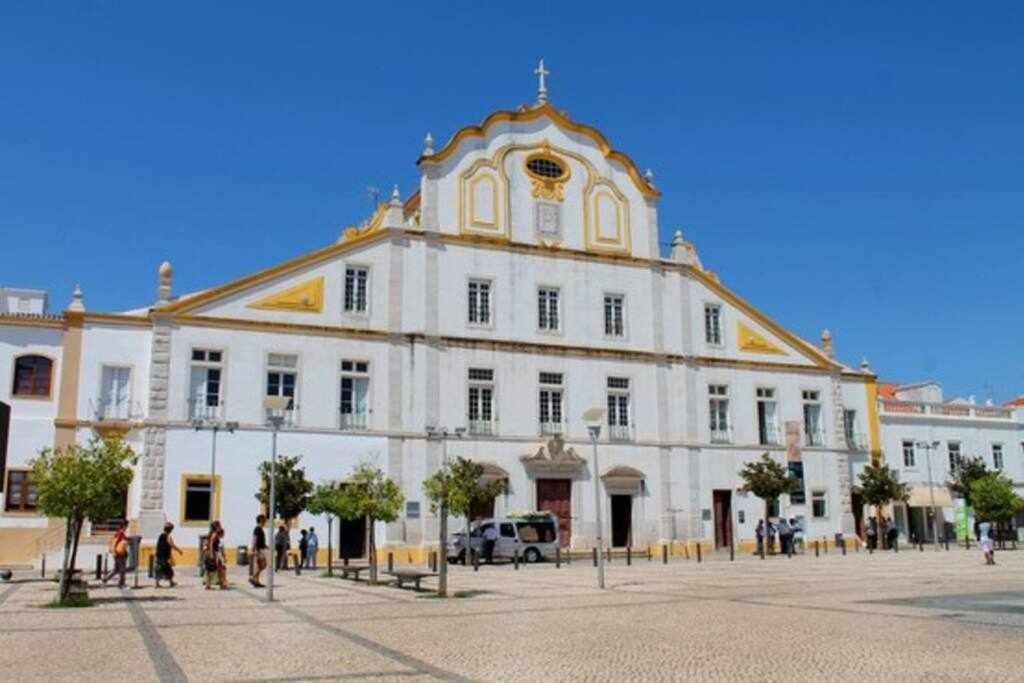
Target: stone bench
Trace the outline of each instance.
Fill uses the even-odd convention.
[[[369,565],[362,565],[364,564],[356,565],[351,564],[345,565],[336,566],[335,569],[341,573],[343,579],[347,579],[351,578],[354,580],[358,581],[362,572],[369,570]]]
[[[400,589],[404,587],[406,583],[412,582],[416,591],[421,590],[421,581],[425,578],[437,577],[437,573],[412,569],[398,569],[387,573],[394,578],[396,586]]]

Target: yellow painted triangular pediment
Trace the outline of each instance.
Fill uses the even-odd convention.
[[[737,321],[737,337],[739,349],[743,351],[766,354],[774,354],[785,355],[786,352],[741,321]]]
[[[312,313],[321,313],[323,309],[324,287],[324,277],[320,276],[274,293],[249,304],[248,308],[267,310],[277,310]]]

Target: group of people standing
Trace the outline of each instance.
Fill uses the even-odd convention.
[[[883,516],[876,517],[871,516],[868,520],[865,530],[866,543],[869,550],[882,549],[890,549],[894,548],[898,540],[899,529],[894,520]]]
[[[257,516],[250,544],[250,572],[249,583],[255,587],[263,587],[260,578],[268,563],[267,553],[269,548],[264,527],[267,520],[265,515],[261,514]],[[300,531],[300,538],[298,546],[300,567],[316,569],[319,541],[314,528],[310,527],[308,531],[304,529]],[[278,527],[274,535],[275,570],[287,570],[288,554],[291,546],[290,535],[287,525],[282,523]]]
[[[766,527],[764,518],[759,520],[755,529],[757,543],[756,554],[775,554],[775,544],[777,535],[779,543],[779,552],[784,555],[803,551],[805,547],[805,539],[803,527],[797,518],[787,519],[783,517],[776,522],[769,520]]]

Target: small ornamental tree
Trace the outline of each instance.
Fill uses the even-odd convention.
[[[339,515],[348,520],[366,519],[367,530],[370,582],[377,583],[377,560],[375,536],[375,523],[379,521],[392,522],[396,520],[404,504],[404,496],[399,485],[384,474],[379,468],[369,463],[364,463],[359,466],[340,488],[339,501]]]
[[[782,495],[794,492],[799,486],[799,480],[790,474],[786,467],[778,463],[765,451],[760,459],[746,464],[740,471],[740,475],[744,482],[743,490],[753,494],[765,502],[764,519],[765,532],[767,533],[771,503]]]
[[[994,472],[972,481],[970,493],[976,515],[979,520],[993,522],[999,528],[1001,524],[1006,523],[1024,508],[1024,500],[1014,492],[1012,482],[1007,478],[998,473]]]
[[[430,501],[432,511],[439,511],[440,533],[439,596],[447,597],[447,523],[449,514],[468,517],[476,503],[490,499],[500,493],[502,482],[485,483],[481,480],[484,470],[482,465],[462,457],[458,457],[443,466],[423,483],[425,494]],[[468,558],[469,538],[467,533],[465,544]]]
[[[80,536],[85,519],[109,519],[121,513],[124,493],[130,485],[134,476],[132,467],[137,461],[136,455],[124,441],[117,437],[104,440],[97,439],[84,446],[73,444],[63,448],[42,450],[32,462],[31,480],[36,488],[38,509],[47,516],[62,518],[66,525],[64,553],[58,599],[62,602],[67,599],[70,588],[70,575],[75,567]]]
[[[341,515],[341,503],[340,499],[341,487],[337,482],[327,482],[316,485],[307,502],[307,511],[314,515],[326,515],[328,524],[328,575],[333,576],[333,518]]]
[[[866,466],[859,476],[863,501],[876,508],[876,515],[880,515],[882,507],[894,501],[906,502],[909,498],[910,492],[910,485],[900,482],[898,474],[895,470],[883,464],[871,464]]]
[[[298,466],[302,456],[282,456],[278,458],[275,470],[275,510],[271,515],[272,527],[275,519],[279,519],[289,522],[297,517],[306,509],[310,495],[314,488],[314,484],[306,479],[304,468]],[[259,465],[260,489],[255,496],[265,510],[269,508],[269,489],[271,462],[265,461]]]
[[[972,486],[974,482],[987,476],[991,473],[982,457],[968,457],[961,460],[947,485],[954,495],[963,499],[968,508],[972,505]]]

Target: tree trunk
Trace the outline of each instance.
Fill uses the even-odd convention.
[[[439,512],[440,516],[439,523],[439,537],[440,535],[438,578],[438,595],[441,597],[447,597],[447,580],[448,576],[447,567],[447,530],[448,512],[446,504],[441,504]]]
[[[771,503],[769,499],[765,499],[764,525],[764,529],[762,541],[762,557],[768,553],[770,534],[770,527],[769,520]]]
[[[328,568],[328,576],[333,577],[333,552],[332,554],[333,546],[332,547],[333,540],[333,533],[332,529],[333,523],[333,515],[328,515]]]
[[[374,520],[368,516],[367,520],[368,530],[367,536],[368,540],[368,550],[369,566],[370,584],[377,584],[377,564],[375,538]]]
[[[80,516],[77,516],[74,521],[73,548],[72,546],[71,565],[70,570],[73,572],[75,568],[77,560],[77,553],[79,545],[80,534],[84,521]]]
[[[69,572],[71,553],[73,526],[73,519],[69,515],[65,522],[66,526],[64,549],[62,561],[61,577],[59,587],[59,601],[65,600],[68,594],[70,585],[69,578]]]

